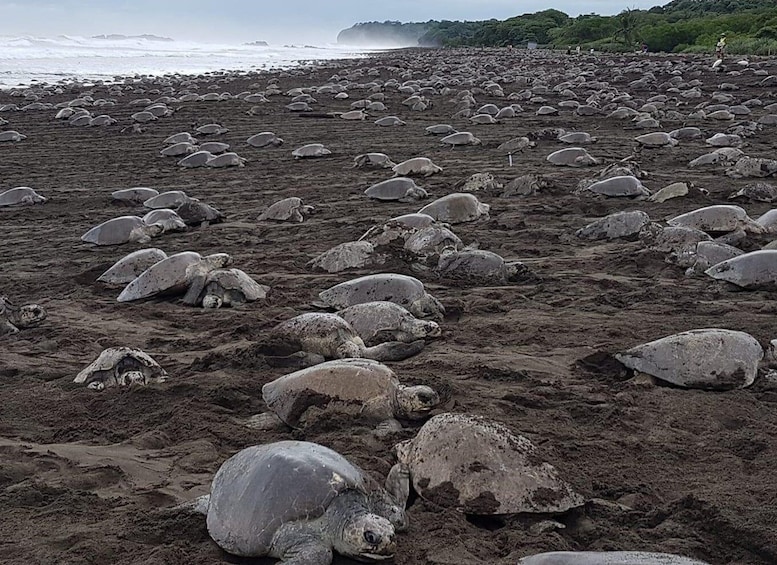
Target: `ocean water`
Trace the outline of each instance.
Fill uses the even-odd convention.
[[[368,55],[368,50],[337,45],[314,46],[261,46],[242,44],[215,44],[186,41],[166,41],[150,38],[90,38],[70,36],[59,36],[51,38],[26,36],[22,37],[0,37],[0,89],[36,82],[55,83],[70,78],[111,81],[118,77],[131,76],[138,74],[159,75],[170,73],[191,74],[222,70],[247,70],[287,68],[304,61],[358,57]]]

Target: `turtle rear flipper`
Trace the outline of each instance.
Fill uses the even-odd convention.
[[[417,340],[410,343],[406,343],[397,341],[387,342],[371,347],[364,348],[363,355],[366,358],[381,361],[398,361],[406,359],[417,354],[422,351],[425,345],[425,340]]]
[[[200,302],[200,296],[204,290],[207,279],[207,274],[201,274],[195,276],[190,283],[187,291],[183,298],[184,305],[197,306]]]
[[[286,356],[274,356],[266,355],[265,359],[269,366],[279,368],[301,369],[313,366],[324,362],[325,358],[321,355],[302,351],[297,352]]]

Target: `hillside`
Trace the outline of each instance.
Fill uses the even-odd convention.
[[[614,16],[587,14],[572,18],[563,12],[551,9],[500,20],[464,22],[460,21],[431,21],[424,23],[376,22],[358,24],[340,33],[337,42],[359,45],[431,46],[522,46],[529,42],[536,42],[543,46],[557,48],[579,45],[607,51],[631,51],[645,43],[651,52],[711,52],[720,34],[727,33],[729,53],[777,54],[777,5],[774,0],[675,0],[663,6],[657,6],[647,10],[625,10]]]

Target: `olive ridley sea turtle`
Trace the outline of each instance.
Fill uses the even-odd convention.
[[[98,357],[75,377],[74,382],[78,384],[85,384],[89,389],[100,390],[110,386],[127,386],[133,384],[147,385],[151,383],[164,382],[168,377],[167,372],[151,357],[139,349],[127,347],[112,347],[104,350]]]
[[[197,505],[197,509],[207,508],[207,528],[212,539],[228,553],[248,557],[274,557],[289,565],[331,565],[334,552],[363,561],[383,561],[393,557],[396,547],[395,533],[406,528],[407,520],[404,510],[395,504],[390,494],[379,486],[364,472],[335,451],[317,444],[298,441],[282,441],[274,443],[245,448],[226,461],[214,476],[210,495]]]
[[[44,308],[37,304],[30,304],[17,307],[5,296],[0,295],[0,335],[16,333],[20,330],[36,326],[41,322],[46,319],[47,314]]]
[[[425,423],[415,437],[396,446],[397,462],[389,476],[402,476],[405,483],[401,491],[407,499],[411,486],[421,497],[446,507],[453,507],[468,514],[485,515],[499,515],[525,513],[560,513],[583,504],[585,500],[562,480],[553,465],[539,461],[535,446],[525,437],[515,435],[504,425],[476,415],[444,413],[435,416]]]

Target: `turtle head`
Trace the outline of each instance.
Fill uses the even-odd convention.
[[[424,417],[441,402],[439,396],[431,387],[420,385],[422,386],[400,386],[397,391],[396,396],[396,416],[405,419],[418,419]]]
[[[429,317],[438,319],[442,319],[445,313],[445,309],[441,303],[436,298],[426,292],[422,297],[412,303],[408,309],[411,313],[418,317],[423,318]]]
[[[165,230],[164,226],[161,222],[157,222],[148,225],[145,231],[147,236],[152,237],[156,237],[162,234]]]
[[[21,328],[31,327],[43,321],[47,316],[46,311],[40,306],[36,304],[29,304],[31,305],[26,305],[19,308],[18,317],[15,325]]]
[[[207,294],[202,300],[202,304],[203,308],[210,308],[214,309],[219,308],[224,304],[221,298],[217,296],[212,294]]]
[[[130,370],[124,372],[120,375],[119,384],[124,386],[128,386],[133,384],[146,385],[146,378],[143,372],[139,370]]]
[[[333,545],[335,550],[339,553],[357,560],[370,562],[387,560],[393,558],[396,548],[394,527],[388,519],[373,513],[359,512],[345,522],[339,535],[335,537]]]

